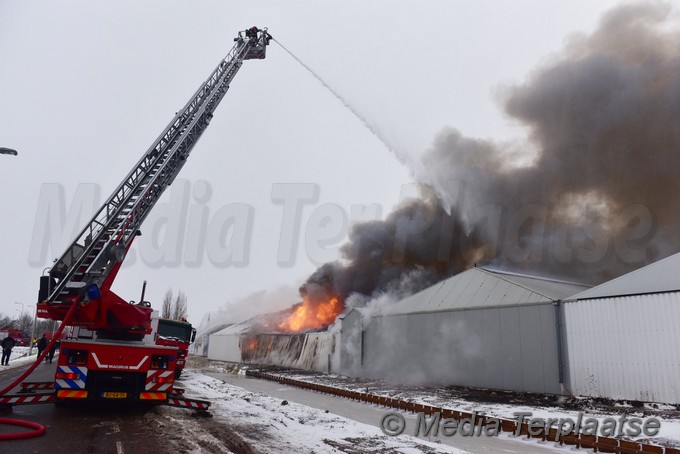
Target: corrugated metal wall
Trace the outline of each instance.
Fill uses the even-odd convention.
[[[318,332],[316,333],[309,333],[305,335],[305,340],[300,358],[295,365],[295,367],[307,370],[313,370],[326,373],[331,373],[331,367],[332,355],[334,354],[335,344],[334,334],[330,332]]]
[[[565,303],[563,307],[564,315],[568,386],[575,395],[602,396],[611,398],[673,403],[680,403],[680,292],[602,298]]]
[[[253,335],[240,333],[236,333],[211,335],[207,359],[234,362],[243,362],[257,364],[273,364],[323,372],[331,372],[333,357],[336,353],[336,342],[334,333],[328,332],[318,332],[303,334],[267,334]],[[242,348],[250,341],[254,342],[253,346],[242,352]]]
[[[484,387],[519,391],[560,393],[555,316],[554,306],[547,304],[372,317],[364,329],[362,350],[364,357],[363,374],[403,382],[422,383]]]

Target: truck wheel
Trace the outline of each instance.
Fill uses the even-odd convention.
[[[181,375],[183,369],[176,369],[174,375],[175,380],[176,380],[180,379]]]

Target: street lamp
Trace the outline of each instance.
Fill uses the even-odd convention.
[[[21,305],[21,312],[19,321],[20,320],[23,315],[24,308],[24,304],[19,302],[14,302],[14,304],[18,304]]]
[[[0,154],[10,155],[17,156],[18,154],[16,150],[9,148],[4,147],[0,147]]]
[[[27,306],[30,308],[32,307],[35,308],[34,317],[32,328],[32,332],[31,334],[29,351],[28,356],[30,357],[32,353],[34,343],[36,326],[37,318],[37,308],[32,305]]]

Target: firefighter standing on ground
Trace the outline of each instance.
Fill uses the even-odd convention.
[[[47,345],[47,340],[45,336],[45,334],[43,334],[41,338],[38,340],[37,345],[38,352],[38,356],[39,358],[42,352],[43,352]]]
[[[46,363],[47,363],[49,359],[49,363],[52,363],[55,352],[58,348],[60,344],[60,340],[58,338],[53,344],[50,350],[48,355],[45,359]]]
[[[16,344],[15,340],[9,335],[2,340],[1,344],[3,352],[2,353],[1,365],[8,365],[8,364],[12,349]]]

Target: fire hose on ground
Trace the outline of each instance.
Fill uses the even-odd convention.
[[[35,369],[49,353],[52,347],[60,337],[63,330],[69,323],[78,303],[74,303],[69,310],[58,329],[57,329],[48,345],[29,368],[8,386],[0,391],[0,396],[3,396],[13,389],[35,370]],[[25,427],[32,429],[32,431],[25,431],[10,433],[6,433],[0,434],[0,440],[11,440],[35,437],[45,434],[46,429],[43,425],[28,421],[6,418],[0,418],[0,424],[4,424],[9,425]]]

